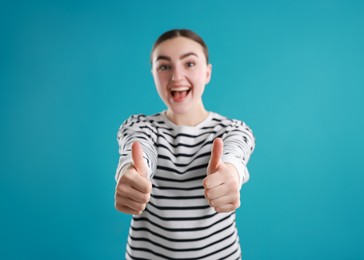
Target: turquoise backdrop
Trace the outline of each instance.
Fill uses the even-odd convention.
[[[364,1],[345,0],[289,1],[215,1],[211,0],[155,1],[14,1],[0,2],[0,120],[1,124],[0,235],[0,259],[123,259],[130,218],[116,211],[113,206],[114,175],[118,159],[116,136],[119,125],[130,115],[136,113],[152,114],[165,109],[155,90],[150,70],[149,57],[152,44],[158,35],[171,28],[190,28],[200,34],[206,41],[210,49],[213,75],[204,95],[206,108],[230,117],[244,120],[254,131],[258,144],[249,164],[251,179],[242,189],[242,206],[237,212],[237,223],[245,259],[364,259],[363,243],[364,239],[364,159],[364,116]]]

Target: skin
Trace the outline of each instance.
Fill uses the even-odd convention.
[[[124,173],[117,183],[115,191],[115,208],[120,211],[125,213],[130,214],[138,215],[142,213],[150,199],[150,195],[152,188],[151,181],[147,177],[147,167],[144,161],[143,156],[143,152],[140,143],[136,142],[132,145],[132,155],[133,163],[129,165],[128,169]]]
[[[216,212],[229,212],[234,210],[240,207],[240,182],[238,173],[235,167],[228,163],[224,163],[221,159],[223,152],[223,140],[220,138],[216,138],[213,143],[212,148],[211,155],[207,170],[207,177],[203,181],[203,185],[205,189],[205,196],[210,206],[214,208]]]
[[[165,41],[156,47],[152,54],[152,73],[156,87],[160,97],[167,106],[167,117],[177,125],[183,125],[194,126],[206,119],[208,115],[208,111],[204,108],[202,97],[206,84],[210,82],[212,68],[211,64],[207,64],[203,49],[199,43],[184,37],[177,37],[172,39]],[[205,196],[210,206],[214,208],[217,212],[229,212],[237,209],[240,205],[240,185],[239,176],[234,166],[230,164],[222,162],[221,157],[223,153],[223,141],[220,137],[213,142],[210,161],[207,170],[207,176],[203,181],[203,185],[205,189]],[[142,147],[137,141],[132,145],[132,157],[133,161],[119,180],[116,186],[115,193],[115,208],[124,213],[137,215],[142,213],[150,199],[150,195],[152,188],[151,182],[147,177],[147,167],[144,161]],[[181,89],[179,88],[189,89],[188,93],[185,97],[178,99],[174,98],[171,90]]]
[[[163,42],[156,47],[152,55],[152,73],[157,90],[161,98],[167,107],[167,117],[173,122],[178,125],[186,125],[193,126],[204,120],[209,115],[204,106],[202,100],[202,96],[206,84],[210,82],[212,68],[211,64],[207,64],[205,55],[204,55],[202,46],[198,43],[185,37],[177,37]],[[187,97],[181,102],[174,102],[170,89],[175,88],[180,88],[183,87],[188,87],[191,89]]]

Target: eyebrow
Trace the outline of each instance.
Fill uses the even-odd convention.
[[[169,56],[163,55],[159,55],[156,59],[156,61],[160,60],[164,60],[171,61],[171,58]],[[187,57],[192,55],[198,57],[199,57],[196,53],[192,52],[187,52],[189,53],[184,54],[179,57],[179,59],[183,59]]]

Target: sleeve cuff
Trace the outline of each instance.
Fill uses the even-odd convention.
[[[122,163],[120,162],[118,167],[117,168],[116,172],[115,177],[116,182],[120,181],[119,180],[123,175],[128,168],[130,164],[134,163],[133,162],[132,158],[124,158]],[[146,178],[151,179],[153,171],[152,170],[149,166],[144,156],[145,165],[146,163],[148,171],[147,176],[148,177]]]
[[[246,183],[249,179],[250,175],[247,167],[241,161],[241,160],[234,157],[232,157],[228,155],[223,155],[222,160],[224,163],[228,163],[234,166],[237,171],[239,176],[240,186],[241,186]]]

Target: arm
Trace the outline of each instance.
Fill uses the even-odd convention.
[[[233,121],[232,125],[223,136],[223,139],[218,138],[213,141],[211,156],[207,171],[207,176],[203,182],[205,189],[205,196],[208,201],[210,206],[215,208],[216,212],[230,212],[240,207],[240,191],[242,184],[248,181],[249,177],[249,173],[246,166],[251,154],[254,149],[255,141],[250,129],[243,123],[238,121]]]
[[[224,145],[224,152],[222,156],[222,161],[231,165],[234,166],[239,176],[239,181],[240,187],[249,180],[250,175],[247,166],[249,159],[255,148],[255,138],[253,134],[251,129],[243,122],[236,120],[232,120],[232,123],[226,133],[223,137]]]
[[[117,134],[117,139],[119,146],[119,161],[115,177],[116,181],[118,181],[125,171],[130,165],[132,162],[132,154],[131,152],[133,143],[137,142],[141,144],[143,153],[143,157],[147,166],[147,177],[151,178],[156,169],[157,159],[157,152],[155,146],[156,135],[152,125],[148,121],[145,116],[141,115],[134,115],[125,121],[121,126]]]
[[[120,211],[129,214],[141,214],[145,208],[150,199],[150,195],[152,187],[150,180],[156,164],[156,153],[152,136],[152,129],[148,126],[148,122],[141,116],[138,117],[134,116],[125,121],[119,130],[118,135],[119,151],[120,155],[119,164],[115,176],[117,183],[115,190],[115,208]]]

